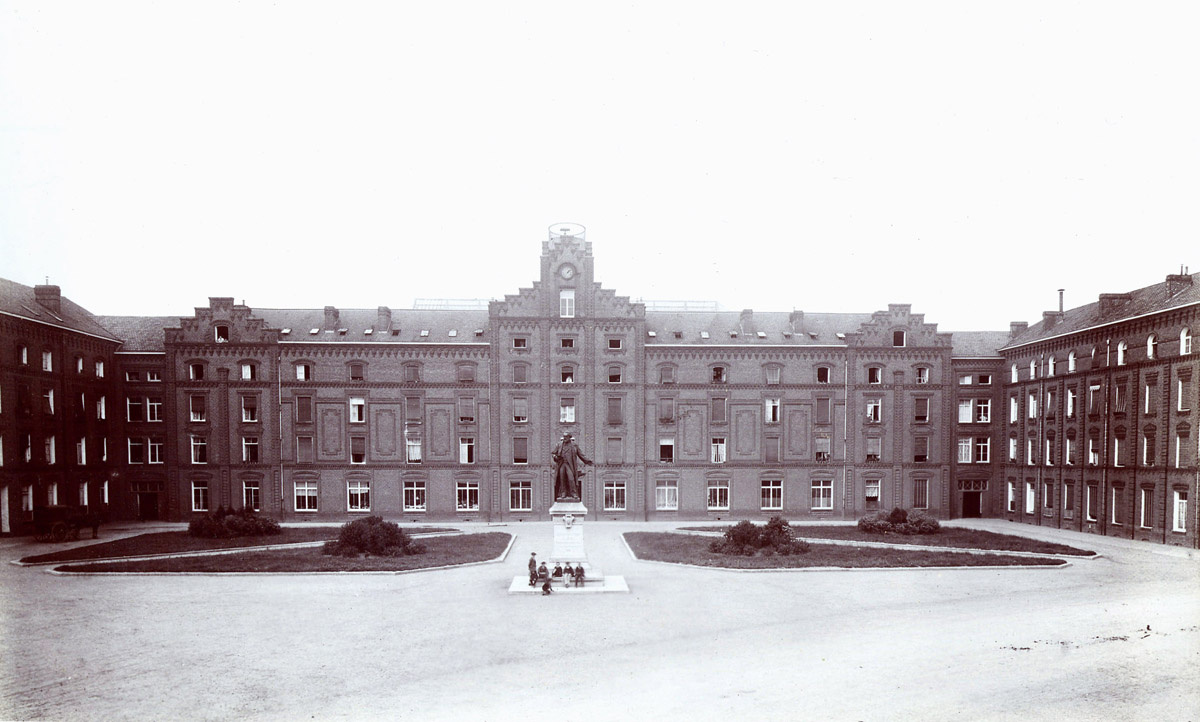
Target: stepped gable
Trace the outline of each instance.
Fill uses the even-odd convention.
[[[196,307],[194,317],[179,317],[177,327],[165,327],[165,344],[210,344],[217,340],[214,334],[214,327],[224,325],[228,328],[227,344],[251,344],[272,343],[278,341],[280,330],[268,328],[266,321],[255,315],[250,307],[234,303],[232,297],[210,297],[208,307]]]
[[[759,312],[744,310],[740,312],[716,311],[646,312],[647,346],[664,345],[744,345],[845,346],[847,334],[854,332],[871,318],[870,314],[789,312]]]
[[[122,345],[119,350],[127,352],[160,352],[165,350],[165,339],[164,328],[178,326],[181,319],[177,316],[97,316],[96,320],[118,338],[122,339]]]
[[[93,314],[61,294],[59,286],[50,285],[29,286],[5,279],[0,279],[0,312],[25,319],[96,336],[115,341],[121,340],[99,322]]]
[[[1200,303],[1200,273],[1194,274],[1172,274],[1167,276],[1165,281],[1126,293],[1116,294],[1101,294],[1098,301],[1057,313],[1047,313],[1042,320],[1029,326],[1011,338],[1004,348],[1010,348],[1135,317]]]
[[[848,342],[855,347],[894,347],[893,332],[903,330],[908,332],[903,347],[951,347],[951,334],[937,332],[937,324],[924,323],[924,314],[912,314],[910,304],[889,304],[887,311],[878,311],[871,315],[871,319],[860,327],[856,333],[848,337]]]
[[[541,311],[540,307],[542,294],[540,282],[534,282],[532,287],[518,289],[518,294],[506,294],[503,301],[492,301],[489,305],[489,315],[496,317],[530,317],[540,315]]]
[[[593,286],[593,315],[598,318],[645,318],[645,304],[631,303],[628,296],[618,296],[614,290],[604,288],[596,282]]]
[[[1009,341],[1009,331],[974,331],[970,332],[951,332],[952,340],[952,356],[963,358],[1002,358],[999,349]]]

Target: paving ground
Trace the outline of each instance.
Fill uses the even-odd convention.
[[[1096,549],[1105,557],[1060,569],[742,573],[676,567],[633,561],[619,541],[620,531],[666,529],[664,524],[588,523],[585,536],[591,562],[627,579],[631,594],[510,596],[505,591],[532,551],[547,554],[552,543],[549,522],[495,527],[518,536],[506,562],[447,571],[381,576],[65,577],[3,563],[0,576],[0,718],[68,720],[347,720],[360,719],[466,720],[769,719],[866,720],[923,719],[1200,720],[1200,555],[1184,550],[985,520],[980,527],[1062,540]],[[32,552],[28,540],[0,539],[0,556],[7,561]]]

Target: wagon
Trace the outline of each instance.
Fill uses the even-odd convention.
[[[62,505],[52,505],[48,506],[35,507],[33,511],[33,531],[35,540],[60,542],[79,539],[80,529],[84,527],[92,527],[93,537],[96,539],[100,518],[98,514],[90,513],[87,507],[78,507]]]

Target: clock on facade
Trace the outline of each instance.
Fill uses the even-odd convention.
[[[569,264],[565,264],[559,268],[559,272],[563,279],[569,280],[574,277],[575,271],[573,266]]]

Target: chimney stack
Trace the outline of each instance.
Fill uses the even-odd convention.
[[[390,308],[385,306],[379,306],[377,310],[377,320],[375,326],[375,333],[380,334],[386,334],[391,330],[392,317]]]
[[[1010,338],[1016,338],[1028,329],[1028,322],[1022,321],[1014,321],[1010,323]]]
[[[1060,314],[1064,312],[1064,293],[1065,289],[1058,289],[1059,298],[1059,302],[1058,311]]]
[[[48,285],[38,285],[34,287],[35,293],[35,298],[38,304],[57,314],[61,314],[61,290],[59,286],[46,284]]]
[[[333,306],[324,306],[324,329],[337,329],[340,325],[340,315],[338,309]]]
[[[1166,277],[1167,290],[1168,296],[1172,296],[1185,289],[1193,287],[1193,282],[1192,276],[1187,273],[1187,268],[1181,267],[1181,274],[1171,274]]]
[[[1099,309],[1102,316],[1119,311],[1128,303],[1132,301],[1132,295],[1128,293],[1112,294],[1114,293],[1102,293],[1099,297]]]

